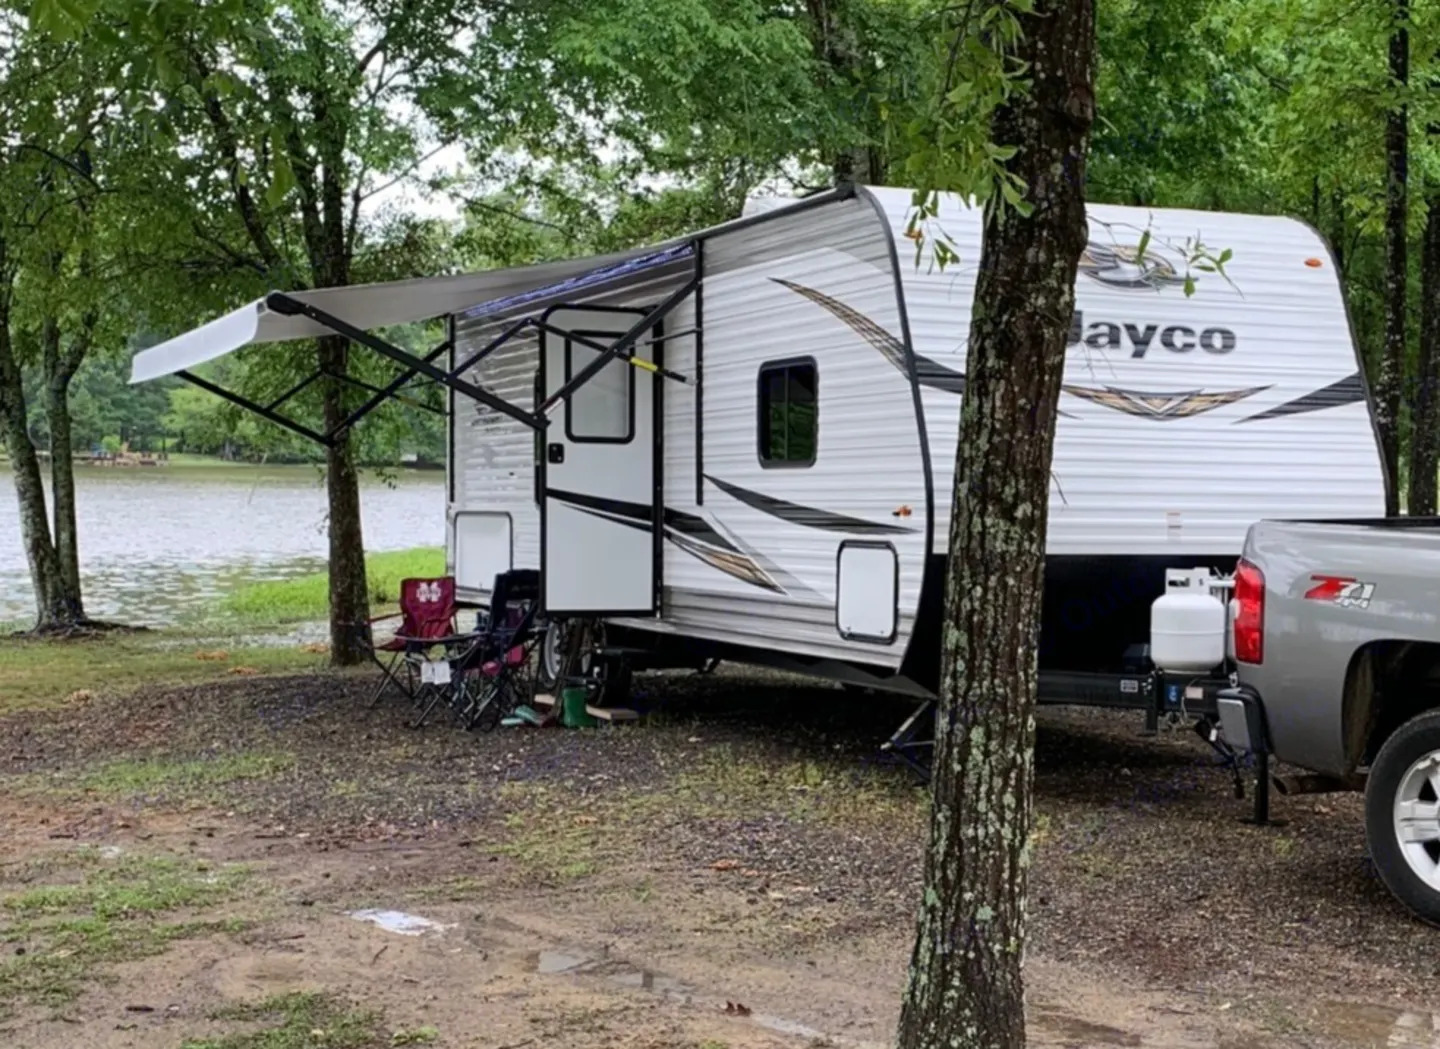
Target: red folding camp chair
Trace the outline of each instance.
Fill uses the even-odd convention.
[[[409,578],[401,582],[400,613],[371,619],[367,625],[398,617],[401,621],[392,638],[371,646],[371,657],[381,669],[383,676],[368,705],[373,708],[378,703],[388,686],[394,685],[413,701],[417,701],[422,690],[421,669],[426,662],[426,653],[434,647],[450,645],[469,637],[458,633],[455,622],[457,611],[453,576],[429,579]]]
[[[447,703],[454,721],[468,728],[489,731],[527,694],[519,681],[539,637],[534,628],[540,601],[539,571],[518,568],[496,575],[486,625],[465,639],[445,648],[449,661],[448,681],[433,689],[413,727],[420,727],[438,704]]]

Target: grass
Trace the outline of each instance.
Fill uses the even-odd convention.
[[[217,1020],[266,1025],[257,1029],[214,1038],[184,1041],[181,1049],[379,1049],[383,1046],[424,1044],[435,1039],[428,1036],[430,1029],[421,1029],[420,1034],[400,1032],[388,1037],[383,1034],[380,1016],[377,1012],[354,1010],[330,995],[296,992],[269,998],[257,1003],[229,1008],[213,1015]]]
[[[840,762],[797,760],[770,761],[753,759],[725,743],[705,751],[687,764],[663,797],[654,799],[701,817],[723,816],[737,812],[774,812],[800,822],[812,821],[848,827],[905,826],[923,827],[926,793],[915,790],[908,780],[895,775],[893,770],[875,767],[853,767]]]
[[[255,582],[240,586],[222,599],[221,610],[229,615],[248,622],[280,623],[323,619],[328,613],[328,571],[287,580]],[[423,547],[406,550],[367,554],[366,565],[372,605],[387,606],[398,602],[400,582],[405,578],[438,576],[444,573],[444,550],[437,547]]]
[[[95,979],[105,966],[162,953],[175,940],[239,930],[239,922],[168,920],[176,912],[219,904],[234,896],[247,875],[243,867],[213,869],[206,863],[166,857],[127,857],[109,862],[88,849],[70,856],[73,882],[35,887],[0,897],[0,941],[6,956],[0,963],[0,1016],[24,1005],[59,1006],[75,999],[88,981]]]
[[[183,638],[146,634],[117,634],[86,640],[0,640],[0,714],[58,706],[66,701],[81,702],[96,694],[123,694],[148,684],[182,684],[259,673],[284,673],[321,669],[325,664],[326,655],[297,645],[285,647],[244,646],[223,650],[197,648],[183,643]]]
[[[86,772],[76,782],[77,788],[103,795],[114,796],[149,794],[161,791],[173,791],[189,796],[205,792],[209,789],[243,780],[265,779],[294,766],[294,756],[243,753],[222,755],[206,760],[179,760],[164,758],[128,759],[111,762]]]

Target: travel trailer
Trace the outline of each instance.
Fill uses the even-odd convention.
[[[913,235],[910,191],[845,186],[801,199],[752,199],[741,219],[645,250],[491,273],[270,296],[135,358],[135,381],[176,372],[213,388],[191,368],[245,346],[337,331],[401,363],[397,384],[412,378],[445,383],[449,394],[448,559],[463,599],[483,605],[496,574],[516,567],[540,569],[547,617],[603,619],[608,642],[643,660],[684,664],[718,658],[786,666],[857,685],[926,697],[936,687],[942,594],[971,306],[980,256],[981,216],[949,198],[924,234],[950,240],[960,261],[937,270]],[[1045,698],[1158,708],[1147,657],[1151,604],[1165,592],[1167,569],[1232,570],[1250,524],[1259,519],[1383,515],[1386,480],[1337,269],[1323,239],[1305,223],[1285,218],[1093,205],[1077,286],[1050,491],[1041,663]],[[449,339],[426,358],[403,352],[372,332],[387,325],[445,316]],[[1223,275],[1204,273],[1187,296],[1185,247],[1196,240],[1231,256]],[[257,407],[291,428],[273,404]],[[959,499],[988,483],[976,477]]]

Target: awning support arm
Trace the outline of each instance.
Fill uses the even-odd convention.
[[[324,375],[338,382],[376,394],[386,393],[385,389],[357,377],[324,370]],[[399,403],[435,414],[446,415],[445,410],[413,399],[395,392],[390,394],[391,398]]]
[[[304,316],[358,344],[363,345],[403,365],[516,420],[536,430],[544,428],[542,420],[477,386],[442,370],[430,362],[415,356],[316,307],[279,292],[271,292],[264,301],[269,309],[286,316]]]
[[[627,350],[619,353],[617,358],[631,365],[656,375],[688,385],[692,384],[688,377],[636,356],[633,350]],[[538,329],[591,349],[598,353],[606,353],[611,349],[603,344],[581,335],[537,320],[533,323]],[[663,340],[653,339],[643,343],[635,343],[631,345],[647,345]]]
[[[385,401],[394,395],[418,373],[412,368],[403,372],[383,388],[376,391],[370,399],[335,426],[327,435],[333,439],[355,425]],[[450,350],[451,344],[448,340],[442,343],[423,358],[426,363],[432,363],[439,357]]]
[[[267,409],[274,410],[299,393],[321,376],[321,372],[317,370],[266,405]]]
[[[483,347],[455,367],[449,374],[453,377],[458,377],[472,368],[492,352],[500,347],[528,327],[535,323],[534,318],[526,316],[520,319],[509,326]]]
[[[599,352],[591,362],[540,405],[535,417],[542,422],[555,407],[596,374],[613,359],[629,349],[639,337],[679,306],[699,285],[700,280],[698,272],[608,347]]]
[[[189,383],[226,400],[326,447],[332,447],[334,442],[330,436],[321,434],[289,419],[266,407],[231,391],[222,388],[188,371],[180,370],[175,374]]]

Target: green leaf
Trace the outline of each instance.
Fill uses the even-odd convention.
[[[1185,279],[1184,288],[1184,294],[1189,297],[1194,295],[1196,288],[1196,280],[1188,274]]]
[[[1151,232],[1148,228],[1143,231],[1136,248],[1136,264],[1143,266],[1149,244],[1151,240]]]
[[[266,203],[273,208],[279,206],[295,186],[295,178],[290,163],[283,153],[276,152],[273,163],[274,171],[272,180],[266,192]]]

